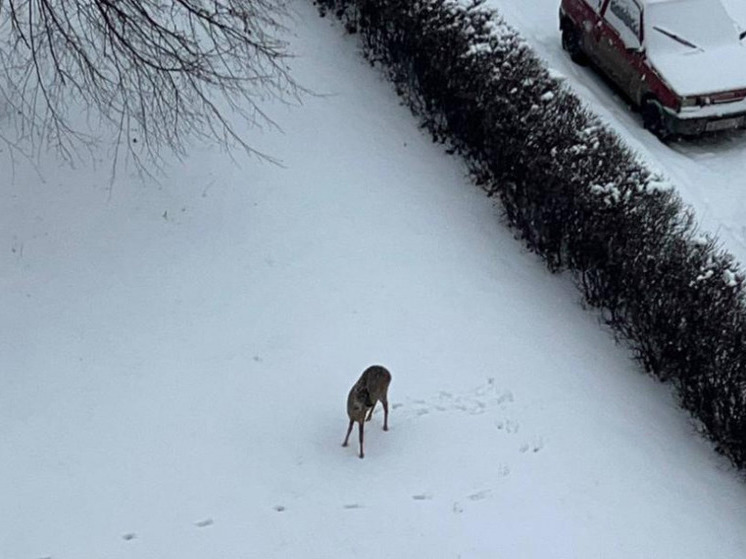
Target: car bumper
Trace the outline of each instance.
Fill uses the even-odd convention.
[[[743,114],[725,117],[708,117],[692,119],[681,119],[671,115],[668,119],[667,126],[672,133],[682,135],[698,135],[710,132],[714,132],[742,128],[746,127],[746,113]]]
[[[711,106],[688,109],[677,113],[668,109],[663,111],[668,129],[674,134],[687,135],[694,135],[746,127],[746,100],[727,105]]]

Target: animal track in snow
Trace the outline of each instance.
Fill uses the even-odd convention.
[[[472,501],[479,501],[483,500],[487,498],[491,495],[492,491],[491,489],[485,489],[469,495],[468,494],[468,499]]]
[[[412,499],[420,501],[427,500],[432,500],[432,495],[428,494],[424,493],[426,494],[420,494],[414,495],[413,494]]]
[[[503,406],[513,402],[513,395],[511,391],[499,389],[495,384],[494,378],[489,378],[485,384],[481,385],[470,391],[460,394],[456,394],[446,391],[440,391],[437,395],[427,399],[413,399],[405,407],[412,409],[411,413],[416,416],[421,416],[433,412],[443,412],[458,411],[473,415],[481,414],[497,406]],[[392,407],[396,408],[405,406],[404,404],[398,403]]]
[[[521,445],[519,449],[521,453],[526,453],[530,451],[534,453],[538,453],[540,451],[544,448],[544,444],[543,439],[539,438],[530,443],[527,442]]]
[[[520,429],[520,423],[507,419],[505,420],[497,421],[495,424],[498,430],[504,431],[509,434],[516,434]]]
[[[489,499],[493,496],[493,489],[489,488],[486,488],[467,495],[464,498],[475,503]],[[465,505],[460,501],[454,501],[452,507],[452,512],[455,514],[459,514],[463,513],[465,509]]]

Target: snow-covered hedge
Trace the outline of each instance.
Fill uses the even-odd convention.
[[[621,338],[627,341],[647,371],[676,385],[683,406],[692,412],[719,449],[739,467],[746,468],[746,312],[743,274],[731,255],[718,248],[716,238],[698,233],[692,216],[672,188],[646,168],[543,64],[516,32],[478,0],[469,5],[451,0],[316,0],[322,15],[334,13],[351,33],[359,33],[367,59],[384,68],[399,93],[435,139],[467,159],[476,182],[489,194],[499,196],[509,221],[531,249],[543,257],[552,271],[569,270],[574,274],[588,304],[598,308]]]

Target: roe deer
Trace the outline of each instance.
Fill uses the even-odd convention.
[[[347,400],[347,412],[350,420],[346,436],[342,446],[347,446],[349,438],[355,422],[359,423],[359,458],[364,458],[363,444],[364,432],[364,422],[371,420],[376,403],[381,400],[384,411],[384,421],[383,430],[388,431],[388,407],[387,392],[391,379],[391,375],[387,369],[381,366],[374,365],[366,369],[350,391]]]

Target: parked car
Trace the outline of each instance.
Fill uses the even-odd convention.
[[[746,126],[746,33],[740,31],[719,0],[562,0],[559,13],[563,47],[575,62],[589,61],[619,87],[640,111],[645,127],[662,139],[675,135],[693,135]]]

